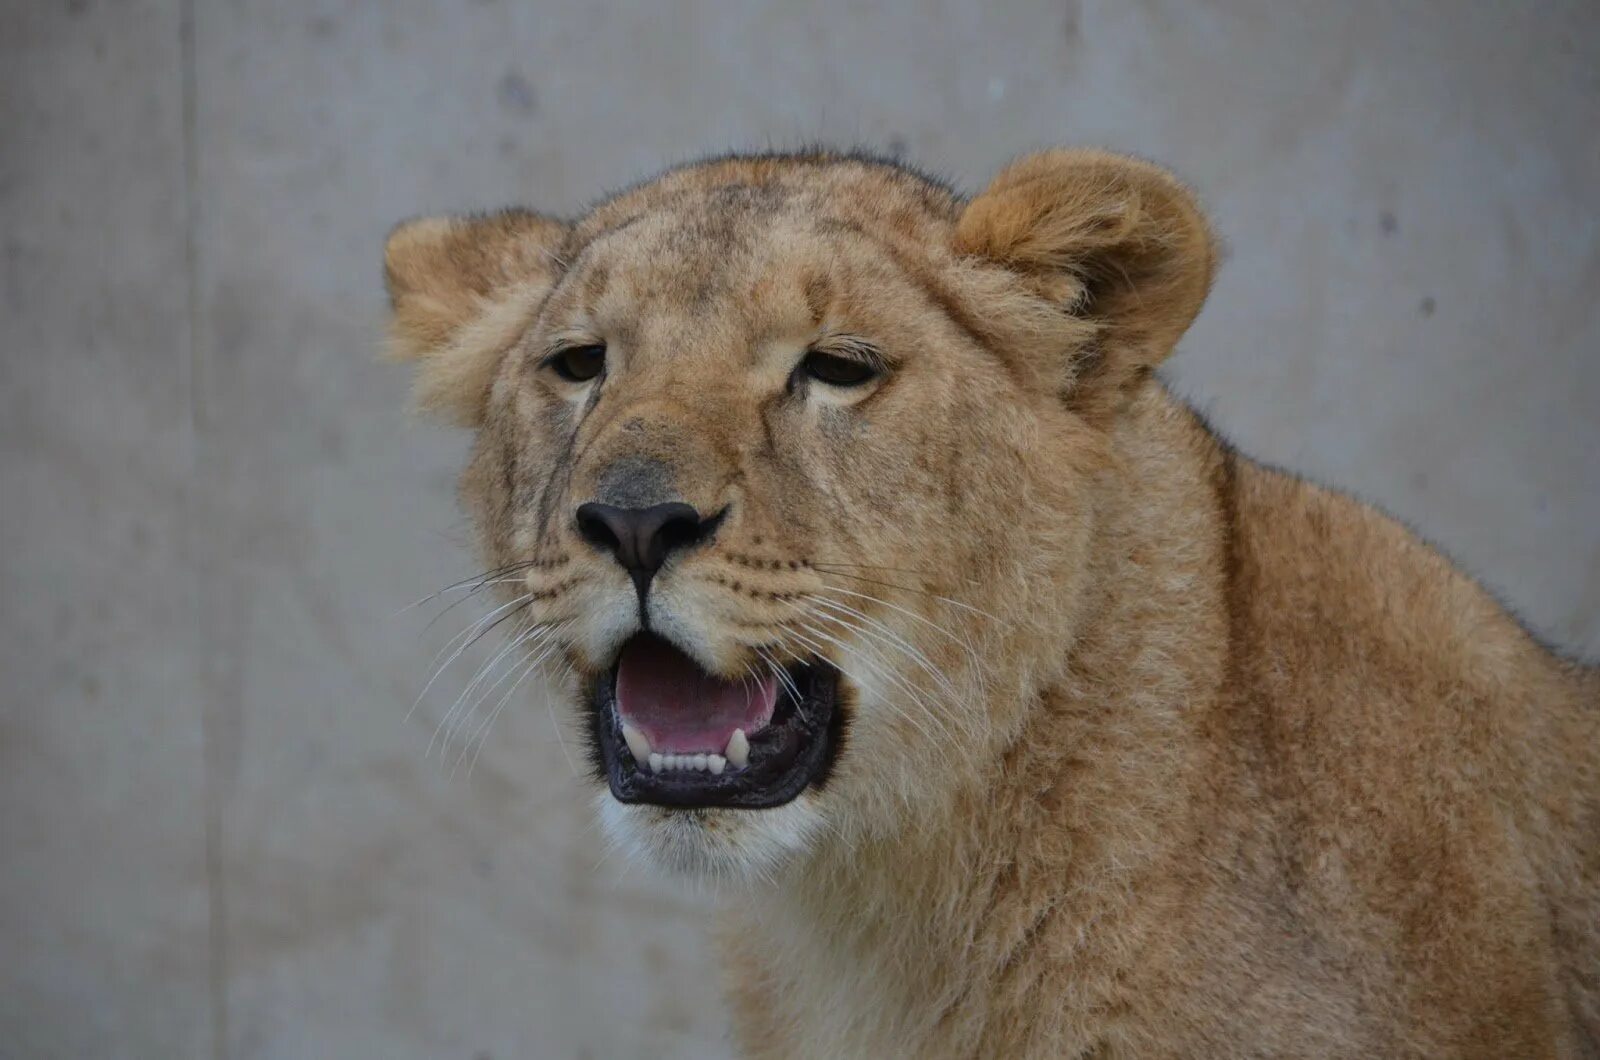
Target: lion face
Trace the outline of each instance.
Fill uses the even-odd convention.
[[[518,211],[469,221],[414,221],[391,236],[387,257],[398,353],[421,360],[420,399],[479,432],[461,490],[531,666],[555,662],[556,682],[591,739],[604,821],[614,836],[663,865],[713,876],[772,875],[826,835],[852,837],[891,827],[984,777],[1013,733],[1032,689],[1059,669],[1077,608],[1096,479],[1119,403],[1197,311],[1210,272],[1210,241],[1186,193],[1159,170],[1107,155],[1057,152],[1018,162],[971,203],[899,167],[834,156],[732,159],[681,169],[607,202],[571,226]]]

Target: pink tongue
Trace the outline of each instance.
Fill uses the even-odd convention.
[[[621,656],[616,686],[616,701],[621,720],[643,731],[653,750],[669,753],[697,752],[722,753],[736,727],[751,736],[770,722],[776,699],[776,680],[770,676],[760,681],[725,681],[703,671],[694,661],[660,638],[644,634],[627,643]]]

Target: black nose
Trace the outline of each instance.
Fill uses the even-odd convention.
[[[580,505],[575,512],[578,532],[593,545],[612,552],[616,559],[633,577],[642,595],[650,580],[672,552],[704,541],[713,534],[721,515],[703,520],[695,508],[685,503],[665,503],[643,508],[626,508],[591,502]]]

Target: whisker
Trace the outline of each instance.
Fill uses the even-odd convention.
[[[510,584],[520,584],[526,586],[525,580],[521,578],[503,578],[477,584],[467,588],[465,594],[441,609],[437,614],[426,623],[421,632],[425,634],[454,609],[474,599],[475,595],[489,585]]]
[[[517,675],[510,686],[497,702],[494,708],[486,713],[483,719],[463,741],[447,778],[452,780],[462,761],[471,750],[473,766],[482,748],[482,740],[487,738],[487,728],[504,708],[510,698],[537,666],[536,658],[532,660],[522,660],[514,664],[508,673]],[[470,766],[467,775],[470,780],[472,770]],[[496,685],[504,682],[504,677]],[[482,698],[487,699],[487,694]]]
[[[960,707],[966,699],[949,676],[916,647],[887,626],[861,611],[844,603],[807,594],[803,599],[828,610],[810,617],[832,622],[856,634],[890,672],[891,678],[925,710],[947,718],[963,732],[972,733],[975,728],[970,715]],[[885,649],[891,649],[905,656],[934,680],[938,687],[930,690],[930,700],[924,700],[894,669]],[[980,695],[982,687],[981,668],[973,654],[973,672],[977,676]],[[970,648],[936,625],[927,624],[964,647]],[[824,585],[824,590],[842,592],[854,596],[864,595]],[[876,628],[867,628],[845,617],[852,616]],[[878,603],[887,603],[875,597],[862,597]],[[921,616],[906,612],[920,621]],[[790,604],[804,612],[800,605]]]
[[[788,671],[775,660],[761,647],[756,647],[754,650],[793,697],[797,704],[804,700]]]
[[[441,748],[441,756],[445,753],[458,728],[456,715],[467,700],[506,656],[538,633],[537,627],[512,638],[482,666],[467,684],[450,708],[440,720],[423,757],[427,758],[442,733],[445,741]],[[471,711],[476,709],[475,701]],[[498,686],[498,680],[492,688]]]
[[[966,649],[976,661],[976,652],[972,645],[951,631],[915,612],[877,596],[852,590],[844,587],[827,585],[820,585],[819,591],[842,594],[879,604],[906,616],[927,626]]]
[[[912,619],[939,633],[964,649],[977,685],[977,693],[981,700],[985,694],[984,671],[978,651],[971,641],[964,637],[959,637],[953,632],[917,613],[874,595],[860,592],[843,587],[824,584],[818,587],[819,591],[843,595],[881,605]]]
[[[860,576],[827,571],[818,571],[825,576],[851,579],[868,584],[877,585],[923,596],[954,607],[969,611],[1004,626],[1010,625],[1005,620],[964,602],[924,590],[891,582],[866,578]]]
[[[554,636],[555,630],[548,628],[542,629],[535,627],[516,637],[485,670],[491,672],[495,665],[514,650],[520,649],[526,656],[541,648]],[[477,710],[521,666],[521,659],[512,663],[509,669],[474,698],[471,704],[447,733],[446,743],[470,723]]]
[[[492,625],[476,634],[468,646],[472,645],[506,621],[513,619],[521,620],[524,613],[533,601],[530,593],[528,599],[515,610],[497,619]],[[550,623],[535,623],[534,625],[541,627],[547,627]]]
[[[495,720],[505,708],[521,685],[539,669],[544,660],[559,649],[559,644],[551,640],[525,662],[517,678],[480,725],[467,740],[451,771],[452,777],[469,748],[474,748],[467,774],[469,780],[487,741],[489,733]],[[558,743],[573,775],[577,775],[576,766],[567,750],[561,730],[554,716],[551,698],[547,696],[547,707],[551,707],[551,720],[555,727]]]
[[[395,612],[396,615],[423,605],[443,594],[477,583],[481,585],[488,580],[531,568],[536,561],[528,560],[515,562],[474,575],[451,584],[404,607]]]
[[[579,776],[579,770],[565,743],[560,724],[555,714],[553,695],[546,695],[547,714],[557,736],[558,744],[569,767],[569,771],[573,777]],[[563,661],[561,672],[551,677],[547,683],[550,687],[547,691],[555,691],[573,672],[572,662],[569,656]]]
[[[870,640],[885,636],[904,654],[941,683],[951,696],[959,698],[959,694],[953,683],[924,653],[895,633],[888,627],[860,611],[847,605],[821,597],[807,595],[806,599],[827,610],[837,621]],[[877,633],[861,628],[839,615],[854,617],[871,626]]]
[[[881,679],[894,690],[907,697],[938,730],[937,735],[929,730],[919,717],[900,702],[888,696],[881,697],[878,702],[895,716],[916,729],[944,760],[950,757],[952,744],[950,731],[939,717],[917,693],[895,674],[887,673],[844,643],[821,632],[812,630],[817,636],[825,638],[852,658],[870,674]],[[840,666],[840,672],[858,684],[865,684],[860,677],[844,666]],[[796,638],[812,646],[813,650],[822,651],[821,645],[799,633],[795,633]]]
[[[927,707],[914,692],[895,674],[885,673],[844,642],[806,623],[800,625],[813,637],[828,642],[864,666],[876,676],[897,684],[920,705]],[[936,715],[930,710],[926,714],[940,729],[945,740],[939,739],[923,725],[917,717],[891,700],[886,699],[881,701],[898,716],[918,730],[924,738],[937,747],[946,748],[950,734]],[[826,654],[821,645],[796,631],[791,630],[794,636],[821,653]],[[858,684],[864,683],[845,671]]]
[[[525,595],[496,608],[488,614],[476,620],[460,633],[453,637],[435,656],[433,662],[434,670],[405,716],[408,721],[432,686],[437,680],[476,639],[470,635],[481,626],[494,620],[495,616],[505,610],[531,601],[532,594]],[[455,645],[458,641],[462,642],[443,664],[439,665],[439,659]]]
[[[932,572],[919,568],[907,568],[826,560],[811,560],[808,565],[814,568],[830,568],[859,569],[883,571],[894,573],[904,573],[931,576]]]
[[[964,733],[972,730],[966,715],[959,712],[960,695],[953,684],[943,673],[924,660],[919,660],[914,650],[901,650],[942,687],[946,695],[938,694],[939,689],[928,689],[929,697],[925,699],[917,688],[895,670],[893,662],[879,646],[898,647],[884,642],[870,631],[835,616],[821,616],[855,633],[863,639],[864,644],[883,665],[884,675],[894,682],[920,706],[930,713],[946,717]],[[941,731],[946,729],[941,722]]]
[[[978,654],[978,650],[968,637],[959,636],[935,621],[906,608],[877,596],[873,596],[868,592],[859,592],[830,584],[823,584],[818,587],[818,591],[829,592],[859,599],[886,607],[926,626],[965,650],[968,663],[978,695],[978,701],[984,700],[987,694],[984,682],[984,667]],[[872,620],[858,609],[842,603],[835,599],[834,606],[840,608],[867,621],[871,621],[879,628],[891,633],[882,623]],[[949,694],[956,698],[961,698],[953,689]],[[818,597],[807,597],[819,602]]]
[[[787,681],[787,675],[776,669],[773,675],[780,687],[794,688],[793,684]],[[796,712],[804,716],[804,700],[795,690],[794,697]],[[745,663],[746,668],[760,687],[763,679],[750,663]],[[768,659],[757,647],[758,656],[764,660]]]

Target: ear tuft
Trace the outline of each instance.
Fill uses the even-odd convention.
[[[405,222],[392,231],[385,246],[385,277],[393,311],[388,352],[393,359],[419,362],[416,390],[418,406],[467,427],[479,423],[496,366],[507,348],[522,333],[543,296],[559,276],[562,268],[558,254],[568,230],[566,225],[524,210],[512,210],[470,218],[427,218]]]
[[[1210,230],[1192,194],[1171,174],[1146,162],[1105,152],[1057,149],[1028,156],[1003,169],[984,192],[970,202],[956,225],[956,250],[989,260],[1017,272],[1039,295],[1059,303],[1097,326],[1096,364],[1081,376],[1080,389],[1104,380],[1119,389],[1163,360],[1198,313],[1210,286],[1217,256]]]

